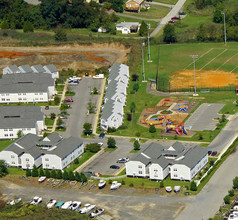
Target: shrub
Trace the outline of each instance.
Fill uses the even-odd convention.
[[[197,185],[195,181],[192,181],[190,185],[190,190],[193,191],[197,191]]]
[[[156,131],[156,129],[154,125],[151,125],[149,128],[149,132],[151,133],[155,133]]]
[[[229,195],[229,197],[233,197],[235,194],[234,190],[232,189],[228,191]]]
[[[23,32],[27,33],[28,32],[34,32],[34,27],[32,23],[28,21],[26,21],[23,26]]]
[[[51,176],[52,178],[56,178],[57,177],[56,172],[57,171],[53,170],[51,172]]]
[[[132,114],[128,113],[127,116],[127,120],[130,121],[132,120]]]
[[[38,171],[35,165],[34,164],[32,171],[32,177],[38,177]]]
[[[135,139],[134,144],[134,150],[137,150],[135,151],[140,150],[140,144],[137,139],[136,141]]]
[[[224,197],[224,203],[226,204],[230,204],[230,197],[228,195]]]
[[[73,172],[74,171],[69,171],[69,180],[74,181],[75,180],[75,176]]]
[[[109,137],[107,142],[108,148],[116,148],[116,142],[114,138],[110,137]]]
[[[123,179],[121,182],[122,185],[125,185],[125,181]]]
[[[116,132],[116,128],[112,127],[108,127],[107,132],[110,133]]]
[[[41,176],[45,176],[44,171],[42,167],[40,167],[39,172],[39,178]]]
[[[138,81],[139,76],[136,74],[132,74],[132,81]]]
[[[61,28],[60,28],[56,30],[55,35],[55,41],[67,41],[67,34],[65,30]]]
[[[62,175],[62,176],[64,180],[68,180],[69,178],[68,172],[65,170]]]
[[[129,187],[134,187],[134,185],[135,184],[131,183],[130,182]]]
[[[236,189],[238,188],[238,176],[234,178],[233,181],[233,188]]]
[[[117,130],[123,130],[129,128],[124,124],[123,124],[117,128],[119,129]]]
[[[51,176],[50,172],[47,168],[45,171],[45,176],[48,178],[52,177]]]
[[[56,174],[57,179],[62,179],[62,171],[60,170],[58,170]]]
[[[9,29],[9,25],[8,21],[4,20],[1,24],[1,29]]]
[[[82,182],[87,182],[87,178],[84,174],[84,172],[83,174],[81,171],[80,176]]]
[[[96,152],[100,151],[101,148],[100,145],[96,144],[98,143],[93,143],[91,144],[87,144],[85,148],[85,150],[87,150],[93,153],[98,153]]]
[[[112,184],[112,180],[110,179],[109,178],[108,184]]]
[[[31,175],[31,170],[27,168],[26,171],[26,177],[32,176]]]
[[[77,172],[75,172],[75,179],[77,182],[81,182],[81,178],[79,173]]]
[[[79,161],[77,157],[74,161],[74,164],[79,164]]]
[[[160,183],[160,188],[164,188],[164,182],[162,180]]]

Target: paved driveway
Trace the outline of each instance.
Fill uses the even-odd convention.
[[[198,108],[190,117],[185,123],[185,128],[194,131],[213,130],[215,130],[216,126],[216,125],[218,122],[219,121],[213,119],[215,118],[219,118],[222,116],[217,113],[224,107],[224,104],[215,103],[211,104],[205,103],[201,105]]]
[[[70,115],[66,121],[66,125],[67,129],[66,132],[62,133],[63,137],[67,137],[71,136],[80,137],[83,131],[83,124],[87,122],[87,123],[91,123],[93,125],[96,114],[91,114],[87,115],[87,108],[89,101],[96,105],[99,100],[99,95],[90,95],[91,89],[92,91],[95,86],[99,91],[102,84],[102,79],[84,78],[79,82],[79,85],[75,86],[70,86],[71,90],[76,92],[76,94],[73,98],[74,102],[72,104],[71,102],[72,109],[69,109],[68,111]]]

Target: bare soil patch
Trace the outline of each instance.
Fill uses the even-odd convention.
[[[92,71],[97,68],[105,66],[111,65],[116,62],[126,63],[128,59],[128,55],[130,52],[130,48],[126,48],[123,44],[115,43],[106,43],[102,44],[78,45],[51,46],[47,47],[0,47],[0,67],[1,69],[9,65],[22,65],[26,64],[33,65],[40,64],[44,65],[52,63],[60,70],[64,68],[69,68]]]
[[[230,85],[234,85],[238,84],[238,74],[224,71],[217,71],[212,70],[208,71],[196,71],[196,87],[199,88],[210,88],[225,87]],[[171,89],[193,88],[194,86],[194,71],[192,70],[183,70],[185,71],[180,71],[176,73],[172,76],[170,78],[170,85]]]

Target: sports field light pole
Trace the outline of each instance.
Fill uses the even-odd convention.
[[[145,76],[144,63],[144,53],[143,48],[145,44],[144,43],[143,41],[142,46],[142,58],[143,72],[142,71],[143,79],[144,83],[145,81]]]
[[[150,36],[149,32],[150,30],[150,24],[147,24],[148,38],[147,36],[148,40],[148,62],[151,62],[150,56],[151,58],[150,53],[150,40],[149,42]]]
[[[226,47],[226,22],[225,17],[226,9],[225,9],[220,13],[223,14],[224,18],[223,21],[224,19],[224,43]]]
[[[194,96],[197,96],[196,91],[196,75],[195,66],[195,62],[198,57],[198,55],[191,55],[189,56],[193,59],[194,69]]]

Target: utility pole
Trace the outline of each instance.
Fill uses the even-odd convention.
[[[223,21],[224,19],[224,43],[226,47],[226,16],[225,18],[226,9],[225,9],[220,13],[223,14],[224,18]]]
[[[195,66],[195,62],[198,57],[198,55],[191,55],[189,56],[193,59],[194,69],[194,96],[197,96],[196,89],[196,73]]]
[[[150,37],[150,32],[149,34],[150,28],[150,24],[147,24],[148,38],[147,36],[148,40],[148,62],[151,62],[151,60],[150,57],[151,59],[150,52],[150,39],[149,41]]]
[[[142,44],[142,58],[143,72],[142,71],[143,78],[144,83],[145,81],[145,76],[144,63],[144,53],[143,49],[144,45],[144,41]]]

